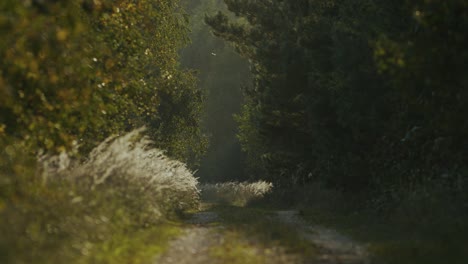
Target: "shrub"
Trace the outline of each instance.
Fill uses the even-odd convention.
[[[232,205],[243,206],[250,202],[254,200],[262,197],[266,194],[272,191],[273,184],[268,182],[262,181],[252,183],[242,182],[231,182],[212,184],[204,184],[200,186],[202,197],[206,201],[231,204]]]

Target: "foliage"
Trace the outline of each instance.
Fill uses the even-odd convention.
[[[467,189],[457,180],[466,178],[467,124],[462,113],[466,113],[466,49],[467,9],[466,1],[437,2],[431,1],[339,0],[317,1],[279,1],[224,0],[229,10],[247,22],[239,23],[224,11],[206,18],[206,22],[212,27],[214,34],[234,44],[237,51],[251,62],[253,82],[244,92],[246,98],[242,113],[237,118],[240,128],[239,137],[248,158],[248,164],[255,177],[272,181],[278,186],[288,187],[316,180],[349,194],[361,193],[367,199],[387,196],[393,188],[409,193],[433,179],[447,178],[453,188]]]
[[[141,263],[160,251],[178,229],[166,222],[182,212],[196,207],[198,203],[197,181],[183,163],[167,158],[165,152],[195,168],[208,143],[200,128],[202,96],[192,72],[179,69],[178,51],[188,40],[187,22],[178,1],[168,0],[75,0],[71,1],[59,0],[7,0],[0,3],[0,109],[0,230],[0,263]],[[147,126],[147,136],[143,137],[138,131],[117,137],[142,126]],[[109,138],[95,148],[104,138]]]
[[[19,1],[7,0],[0,5],[0,53],[3,59],[0,64],[0,107],[3,114],[0,120],[2,133],[29,146],[35,153],[39,148],[47,151],[58,152],[71,149],[75,145],[81,145],[84,152],[111,134],[124,132],[146,124],[150,129],[151,137],[157,141],[160,147],[167,150],[176,157],[195,166],[207,143],[199,129],[199,121],[201,110],[201,93],[195,86],[195,81],[191,73],[178,68],[178,49],[187,42],[187,26],[177,1],[158,0],[154,1],[93,1],[85,0],[63,1]]]
[[[245,93],[246,99],[242,114],[237,118],[240,128],[239,137],[248,158],[250,170],[258,178],[271,180],[280,192],[266,198],[267,205],[302,206],[304,215],[314,222],[340,228],[369,244],[376,263],[466,263],[466,232],[467,176],[466,159],[468,150],[466,112],[468,96],[466,92],[466,39],[468,10],[466,1],[388,1],[384,0],[272,1],[226,0],[229,10],[249,21],[248,25],[241,25],[222,13],[206,18],[215,34],[235,44],[239,53],[251,60],[254,83]]]
[[[140,135],[140,131],[135,131],[118,138],[109,138],[93,150],[85,162],[70,159],[65,155],[42,158],[38,171],[31,170],[34,160],[28,161],[21,156],[21,147],[16,148],[12,146],[2,152],[0,211],[0,258],[3,263],[90,263],[142,263],[155,255],[175,233],[176,228],[168,225],[166,221],[175,217],[183,211],[196,208],[198,203],[197,181],[182,163],[167,158],[160,150],[151,148],[152,142]]]

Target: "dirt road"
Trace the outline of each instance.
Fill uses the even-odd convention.
[[[320,264],[365,264],[370,262],[365,247],[333,230],[318,226],[310,225],[301,218],[297,211],[274,211],[261,217],[269,218],[269,223],[276,223],[286,226],[290,232],[295,232],[313,247],[315,254],[307,255],[297,250],[292,250],[282,244],[281,237],[277,237],[272,243],[260,243],[255,234],[239,235],[234,231],[216,211],[205,211],[194,214],[191,219],[187,221],[187,226],[181,236],[171,242],[169,249],[162,255],[155,259],[154,264],[246,264],[250,263],[297,264],[309,263]]]

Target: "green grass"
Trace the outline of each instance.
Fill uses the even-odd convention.
[[[216,211],[219,215],[225,228],[223,232],[229,238],[224,240],[225,244],[219,245],[218,252],[225,252],[225,255],[217,254],[217,256],[221,256],[229,263],[263,263],[259,256],[253,256],[247,249],[249,243],[253,243],[261,250],[268,250],[272,248],[281,247],[285,249],[287,253],[298,255],[308,259],[313,258],[317,252],[317,247],[304,239],[291,227],[278,221],[274,217],[274,211],[259,208],[247,207],[239,207],[222,205],[214,207],[210,210]],[[227,248],[232,249],[227,251]]]
[[[151,259],[165,251],[171,238],[173,238],[180,234],[180,226],[173,224],[162,224],[150,228],[135,230],[131,232],[118,232],[109,239],[95,246],[95,249],[86,256],[84,256],[77,262],[78,264],[95,263],[109,264],[118,263],[139,264],[150,263]]]

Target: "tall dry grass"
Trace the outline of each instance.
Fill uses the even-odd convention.
[[[153,197],[146,201],[138,201],[139,204],[148,203],[148,209],[156,215],[166,216],[174,212],[192,209],[198,205],[198,197],[197,180],[183,163],[166,157],[163,151],[152,147],[153,143],[147,137],[142,135],[143,129],[139,129],[120,137],[111,137],[107,139],[90,152],[88,159],[81,163],[71,161],[65,153],[58,156],[41,158],[43,174],[45,178],[67,178],[74,181],[79,181],[84,179],[88,182],[90,190],[95,190],[102,187],[110,186],[115,190],[119,190],[124,193],[133,192],[138,196],[143,195]]]
[[[211,184],[204,184],[200,185],[201,195],[203,200],[216,203],[228,204],[233,205],[240,206],[244,206],[248,203],[263,197],[267,194],[271,192],[273,188],[273,184],[268,182],[262,181],[250,183],[246,182],[231,182]]]
[[[131,239],[145,230],[163,225],[164,221],[176,217],[180,212],[198,207],[199,195],[196,179],[184,164],[166,157],[162,151],[152,147],[153,143],[139,129],[120,137],[110,137],[94,149],[84,161],[74,160],[64,153],[57,156],[42,156],[39,160],[39,164],[22,153],[21,147],[10,145],[2,154],[0,177],[0,263],[113,263],[108,259],[120,259],[121,263],[125,263],[134,250]],[[163,230],[153,236],[153,243],[158,244],[158,234],[160,239],[165,239]],[[134,245],[142,250],[144,245]]]

